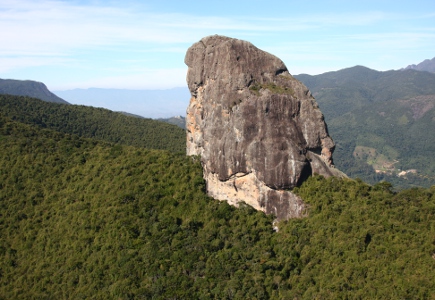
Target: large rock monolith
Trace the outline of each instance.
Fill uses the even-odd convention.
[[[259,210],[276,215],[279,220],[303,216],[305,203],[290,190],[299,185],[315,172],[325,176],[344,175],[333,167],[332,158],[334,144],[329,134],[322,114],[315,100],[308,89],[291,75],[281,60],[245,41],[216,35],[203,38],[188,49],[185,60],[188,67],[187,82],[192,97],[187,111],[186,125],[187,129],[187,155],[200,155],[207,187],[207,193],[215,199],[224,200],[235,205],[243,201]]]

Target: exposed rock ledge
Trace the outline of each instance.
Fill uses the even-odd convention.
[[[187,52],[185,59],[188,69],[187,82],[192,96],[187,112],[186,122],[187,132],[187,155],[200,155],[209,196],[221,200],[225,200],[234,205],[243,201],[259,210],[276,215],[279,220],[302,216],[305,208],[305,202],[289,190],[297,186],[314,173],[326,176],[346,176],[333,167],[332,158],[334,144],[327,131],[323,116],[309,90],[300,82],[291,76],[283,62],[276,57],[257,48],[248,42],[217,35],[204,38],[190,47]]]

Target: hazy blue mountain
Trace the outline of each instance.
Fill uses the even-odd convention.
[[[52,102],[56,103],[69,104],[68,102],[62,99],[51,92],[48,89],[43,83],[29,80],[0,79],[0,94],[6,94],[20,96],[27,96],[37,98],[47,102]]]
[[[171,124],[176,125],[181,128],[185,129],[186,127],[186,121],[185,117],[181,116],[176,116],[169,118],[160,118],[156,120],[164,122]]]
[[[416,65],[415,64],[409,65],[404,69],[411,69],[421,71],[425,71],[433,73],[435,73],[435,57],[431,59],[432,60],[427,59],[420,63]]]
[[[54,91],[54,93],[73,104],[78,104],[96,107],[103,107],[115,111],[120,111],[150,118],[167,118],[179,115],[184,115],[190,99],[190,94],[187,87],[181,87],[165,90],[138,90],[116,89],[88,88],[90,89],[77,89],[62,91]]]

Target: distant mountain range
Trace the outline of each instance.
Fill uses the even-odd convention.
[[[185,115],[187,106],[190,98],[190,94],[187,87],[180,87],[166,90],[141,90],[109,89],[93,88],[85,89],[77,89],[62,91],[54,91],[55,94],[73,104],[77,104],[98,107],[103,107],[115,111],[125,112],[149,118],[168,118],[180,115]]]
[[[425,71],[433,73],[435,73],[435,57],[431,59],[432,60],[427,59],[420,63],[416,65],[414,64],[408,66],[404,69],[411,69],[421,71]]]
[[[48,90],[44,83],[28,80],[24,80],[0,79],[0,94],[5,94],[21,96],[27,96],[37,98],[43,100],[47,102],[52,102],[56,103],[69,104],[68,102],[57,96]]]
[[[322,111],[329,120],[352,110],[358,108],[378,102],[411,97],[421,95],[435,94],[435,74],[429,74],[415,70],[391,71],[382,72],[374,70],[361,66],[356,66],[336,71],[313,76],[304,74],[294,76],[308,87],[321,106]]]
[[[66,104],[73,104],[104,108],[130,116],[146,118],[156,118],[169,123],[173,123],[182,127],[185,125],[179,116],[184,116],[190,97],[190,93],[187,87],[181,87],[164,90],[138,90],[116,89],[102,89],[98,88],[78,89],[50,92],[44,83],[30,80],[22,80],[0,79],[0,94],[20,96],[26,96],[40,99],[47,102]]]
[[[181,116],[177,116],[169,118],[160,118],[156,120],[160,121],[175,125],[181,128],[185,129],[186,127],[186,121],[185,117]]]
[[[310,89],[317,101],[325,117],[330,133],[337,145],[334,155],[334,160],[338,168],[353,178],[359,177],[367,182],[374,183],[384,179],[391,182],[396,186],[407,187],[414,185],[422,185],[429,186],[435,184],[435,160],[432,155],[435,151],[435,74],[410,69],[395,71],[380,72],[359,66],[314,76],[308,75],[297,75],[296,78],[301,81]]]

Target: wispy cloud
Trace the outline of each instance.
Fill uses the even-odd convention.
[[[101,47],[114,44],[121,44],[129,42],[173,44],[193,42],[192,38],[211,31],[219,32],[238,31],[254,32],[293,31],[317,27],[351,25],[363,25],[381,20],[385,16],[381,13],[372,12],[355,15],[315,15],[284,19],[280,18],[252,18],[244,17],[232,18],[213,16],[200,16],[181,14],[164,14],[147,11],[145,7],[134,7],[135,9],[113,6],[89,5],[83,6],[75,3],[48,0],[44,1],[33,1],[20,0],[16,1],[0,1],[0,26],[10,30],[2,30],[0,34],[3,44],[0,51],[1,55],[24,55],[31,51],[36,55],[49,55],[65,53],[81,48]]]
[[[5,57],[0,57],[0,73],[5,73],[16,69],[36,67],[47,66],[60,66],[69,64],[73,64],[74,62],[73,60],[65,57],[47,56],[33,56]]]
[[[375,33],[352,35],[342,36],[341,39],[347,39],[348,41],[357,43],[362,51],[367,51],[367,49],[372,49],[372,51],[379,51],[379,49],[390,49],[390,51],[395,51],[428,47],[431,47],[431,41],[435,40],[435,32],[413,31],[407,32],[395,32]]]
[[[301,61],[316,62],[318,70],[331,68],[324,63],[329,61],[348,63],[346,58],[356,53],[386,52],[390,49],[408,49],[434,46],[427,41],[434,40],[434,28],[427,23],[419,28],[412,26],[389,27],[378,33],[377,26],[392,21],[418,19],[430,20],[435,17],[431,11],[421,15],[402,15],[387,13],[381,11],[339,12],[301,12],[284,18],[280,16],[276,17],[244,15],[197,15],[193,13],[164,13],[154,11],[143,2],[130,0],[126,6],[124,2],[39,0],[0,0],[0,39],[2,43],[0,50],[0,74],[27,67],[64,66],[87,69],[93,67],[94,60],[99,61],[100,79],[92,81],[84,79],[82,85],[107,82],[124,81],[130,80],[130,85],[136,85],[151,72],[157,72],[156,64],[173,71],[161,71],[162,77],[164,73],[171,73],[184,81],[182,60],[187,47],[204,36],[212,34],[222,34],[252,40],[257,46],[277,55],[290,64],[301,64]],[[163,54],[176,58],[179,64],[173,67],[163,58]],[[101,76],[102,71],[119,72],[111,76]],[[130,78],[121,76],[129,72],[133,73]],[[306,73],[314,68],[306,66]],[[180,83],[180,79],[170,78],[175,82]],[[148,80],[154,82],[151,75]],[[121,72],[120,67],[126,68]]]

